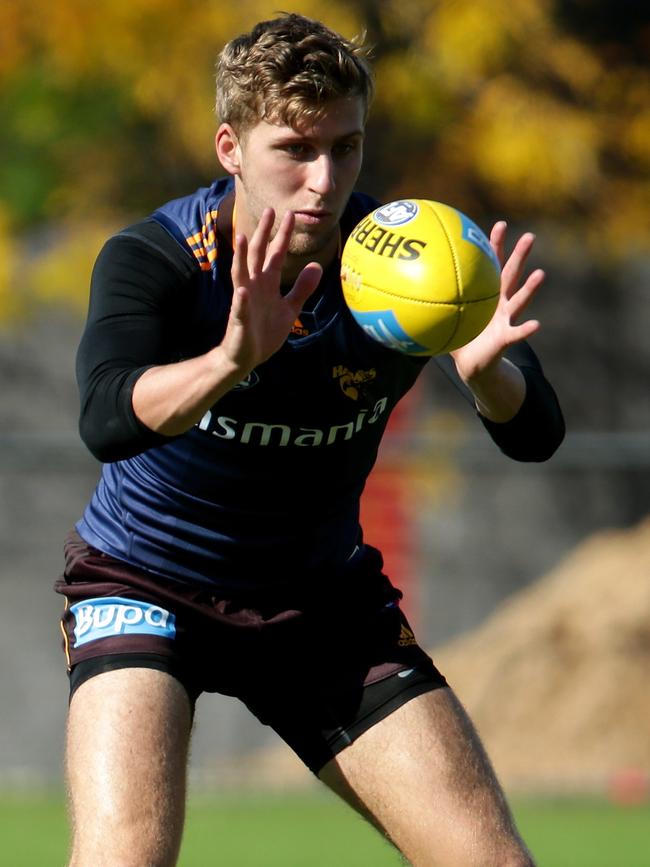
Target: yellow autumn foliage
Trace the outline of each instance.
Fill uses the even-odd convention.
[[[470,115],[472,161],[485,184],[495,187],[500,199],[517,198],[521,205],[545,209],[558,206],[567,199],[589,199],[600,178],[598,160],[599,130],[596,121],[590,114],[568,109],[565,105],[545,93],[533,93],[511,77],[505,76],[493,80],[483,89]]]
[[[105,241],[119,226],[98,222],[87,224],[72,224],[60,228],[55,237],[44,239],[44,247],[34,257],[30,256],[24,270],[26,284],[32,304],[63,305],[70,307],[78,313],[85,313],[88,303],[88,288],[93,265],[98,254]]]
[[[479,86],[485,77],[502,67],[510,42],[510,10],[505,5],[465,0],[453,0],[453,2],[437,4],[437,10],[429,16],[424,31],[424,49],[433,59],[437,70],[445,86],[453,90],[463,90]]]
[[[318,18],[350,37],[365,29],[374,48],[378,89],[370,150],[377,151],[376,194],[400,190],[431,195],[438,189],[450,202],[532,220],[566,221],[566,232],[578,231],[595,255],[620,256],[647,243],[647,195],[650,164],[650,73],[623,50],[611,64],[597,45],[562,27],[552,0],[510,0],[506,5],[484,0],[362,0],[304,0],[280,4],[282,9]],[[35,281],[21,286],[21,294],[34,292],[34,302],[68,298],[76,305],[86,289],[77,287],[77,275],[88,272],[85,257],[106,225],[119,225],[157,203],[176,177],[180,196],[187,182],[207,182],[219,171],[214,154],[213,74],[216,55],[224,41],[277,13],[277,4],[262,0],[236,4],[167,0],[59,0],[45,9],[38,0],[17,0],[0,5],[0,83],[7,97],[0,119],[7,145],[4,171],[14,195],[5,201],[0,238],[0,281],[12,281],[12,262],[32,245],[22,239],[53,221],[61,251],[50,250],[27,266]],[[0,288],[0,319],[15,308]],[[27,184],[24,197],[16,199],[21,177]],[[12,239],[14,221],[22,230]]]
[[[19,318],[24,308],[22,295],[19,291],[18,272],[18,251],[16,243],[9,230],[9,221],[5,210],[0,205],[0,322],[12,322]]]

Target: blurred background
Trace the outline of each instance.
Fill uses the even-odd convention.
[[[384,201],[409,196],[443,200],[464,210],[488,231],[495,219],[508,219],[511,243],[522,230],[538,234],[531,267],[544,267],[549,277],[531,313],[544,324],[533,342],[565,408],[567,440],[549,464],[525,465],[507,461],[489,441],[471,408],[432,363],[397,414],[364,501],[366,536],[385,551],[389,574],[406,591],[406,613],[473,713],[508,787],[533,791],[606,791],[620,799],[647,799],[650,768],[650,79],[648,4],[626,0],[511,0],[506,4],[475,0],[304,0],[280,6],[320,19],[349,37],[364,30],[373,50],[378,84],[360,187]],[[0,790],[59,784],[67,687],[57,621],[61,604],[50,588],[62,566],[62,538],[79,515],[97,479],[99,467],[78,441],[74,354],[83,324],[92,263],[107,236],[168,200],[207,184],[220,172],[214,156],[213,72],[221,44],[277,11],[275,3],[154,0],[59,0],[45,9],[37,0],[0,3],[0,587]],[[309,778],[275,739],[230,698],[202,697],[191,769],[196,785],[256,784],[309,785]]]

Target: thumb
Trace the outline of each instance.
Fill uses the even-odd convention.
[[[229,318],[232,321],[244,323],[248,316],[248,307],[249,293],[245,287],[240,286],[234,288]]]
[[[302,269],[286,299],[290,304],[296,313],[300,312],[306,301],[314,291],[318,285],[322,276],[323,272],[321,265],[315,262],[311,262]]]

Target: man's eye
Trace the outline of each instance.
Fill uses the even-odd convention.
[[[356,149],[357,145],[355,142],[350,142],[346,143],[342,143],[334,147],[333,152],[335,156],[345,156],[351,153]]]
[[[285,146],[285,151],[291,156],[297,158],[303,158],[309,154],[309,149],[306,145],[302,144],[291,144]]]

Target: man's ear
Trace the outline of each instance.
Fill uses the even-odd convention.
[[[239,175],[241,168],[241,150],[238,136],[230,124],[226,123],[222,123],[218,129],[215,138],[216,153],[220,163],[227,172],[232,175]]]

